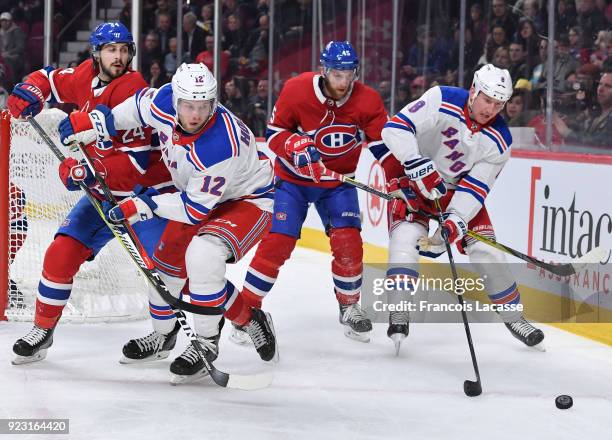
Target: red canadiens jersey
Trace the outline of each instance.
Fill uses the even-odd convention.
[[[101,84],[91,58],[74,68],[55,69],[48,67],[32,73],[26,81],[39,87],[49,102],[72,103],[79,106],[80,111],[91,112],[98,103],[112,108],[134,95],[147,84],[140,73],[130,70],[120,77],[105,85]],[[139,128],[120,130],[112,139],[113,149],[107,150],[96,149],[93,144],[88,147],[90,154],[101,161],[106,175],[106,181],[115,196],[127,196],[136,184],[160,188],[171,184],[171,178],[164,164],[160,160],[160,152],[151,147],[152,128]]]
[[[351,92],[341,100],[335,101],[325,96],[321,89],[322,76],[309,71],[287,81],[281,93],[268,123],[266,135],[268,145],[277,155],[275,163],[275,174],[283,180],[310,186],[336,187],[341,183],[326,177],[318,184],[312,180],[299,175],[285,151],[285,142],[292,134],[297,133],[311,137],[320,153],[325,166],[331,170],[353,177],[355,172],[364,141],[366,146],[382,164],[387,176],[397,175],[401,167],[385,145],[381,136],[382,129],[387,121],[387,115],[380,97],[373,89],[355,80]]]

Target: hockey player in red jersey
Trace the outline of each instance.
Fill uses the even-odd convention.
[[[375,91],[357,80],[359,60],[350,42],[330,42],[321,53],[321,73],[304,73],[286,82],[269,121],[266,136],[269,147],[277,154],[275,165],[276,187],[271,231],[261,242],[247,273],[243,292],[255,307],[260,307],[264,296],[271,290],[281,267],[290,256],[296,244],[310,203],[314,203],[329,238],[333,257],[331,270],[340,312],[339,317],[347,336],[367,343],[372,326],[359,304],[362,275],[362,260],[363,256],[359,205],[355,188],[324,176],[325,168],[353,177],[364,141],[367,147],[381,163],[386,172],[394,173],[402,169],[381,140],[381,131],[388,118],[381,99]],[[239,329],[235,329],[232,339],[238,342],[246,339]]]
[[[94,30],[90,37],[92,58],[74,68],[56,69],[49,67],[31,73],[24,82],[16,85],[6,104],[14,118],[33,117],[42,110],[44,102],[76,103],[81,111],[73,113],[59,124],[60,135],[64,143],[75,140],[75,133],[85,128],[100,128],[99,124],[93,124],[88,111],[100,118],[103,111],[107,111],[147,85],[140,73],[133,71],[128,67],[135,52],[132,36],[125,26],[119,23],[103,23]],[[45,358],[47,349],[53,343],[53,332],[71,293],[73,278],[83,263],[94,258],[98,251],[114,237],[85,196],[73,208],[57,232],[45,255],[38,291],[33,329],[14,344],[13,350],[17,355],[14,364],[34,362]],[[129,195],[136,184],[160,187],[171,184],[171,179],[163,163],[151,158],[151,128],[118,131],[111,141],[92,144],[87,147],[94,160],[96,168],[104,175],[107,183],[115,196],[122,197]],[[59,176],[69,191],[79,190],[78,179],[96,190],[94,177],[87,167],[72,158],[68,158],[59,165]],[[160,220],[157,228],[151,223],[137,231],[145,245],[153,243],[162,226]],[[104,105],[100,111],[95,109],[97,105]]]

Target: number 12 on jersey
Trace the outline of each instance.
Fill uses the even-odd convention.
[[[215,196],[219,196],[222,194],[220,190],[225,183],[225,177],[217,177],[205,176],[201,191],[205,193],[209,193]],[[211,180],[213,184],[211,188]]]

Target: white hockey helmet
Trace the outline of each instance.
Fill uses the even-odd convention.
[[[189,64],[183,63],[176,71],[171,82],[173,98],[173,106],[178,113],[178,99],[189,100],[208,100],[212,101],[211,116],[213,115],[217,105],[217,83],[214,77],[208,68],[203,63],[195,64]]]
[[[498,68],[491,64],[486,64],[477,71],[475,72],[472,87],[474,87],[475,91],[474,97],[477,97],[479,92],[481,92],[490,97],[501,101],[506,102],[511,98],[513,92],[512,81],[508,70]]]

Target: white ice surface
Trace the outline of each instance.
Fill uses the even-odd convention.
[[[70,418],[70,435],[14,436],[18,439],[171,439],[175,440],[240,439],[502,439],[608,439],[612,430],[612,350],[608,347],[545,325],[547,352],[538,352],[520,345],[501,324],[478,324],[472,329],[485,392],[475,399],[464,396],[462,389],[463,380],[474,378],[462,324],[414,324],[397,359],[383,323],[375,325],[371,344],[365,344],[346,339],[338,322],[337,304],[332,292],[329,255],[299,248],[281,272],[278,282],[263,306],[273,314],[282,361],[273,368],[261,362],[253,349],[236,346],[228,341],[229,328],[224,330],[218,368],[231,372],[263,371],[272,368],[276,377],[270,389],[248,392],[224,389],[207,382],[171,387],[168,382],[170,361],[184,349],[187,339],[182,335],[169,359],[148,364],[123,366],[118,363],[122,345],[129,339],[150,332],[148,321],[106,324],[60,324],[55,333],[55,343],[44,362],[22,366],[11,366],[13,342],[29,330],[30,323],[0,323],[0,418]],[[558,410],[553,401],[558,394],[568,394],[574,397],[574,407],[565,411]],[[241,286],[247,261],[230,269],[230,279]]]

